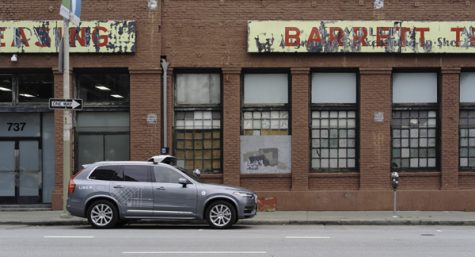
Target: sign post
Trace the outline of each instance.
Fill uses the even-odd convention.
[[[62,5],[60,11],[60,15],[64,17],[63,34],[63,53],[63,97],[67,99],[71,99],[70,86],[69,50],[70,45],[69,26],[70,19],[75,25],[79,25],[80,17],[79,19],[81,0],[62,0]],[[64,109],[63,112],[63,210],[66,210],[69,180],[71,175],[71,140],[72,118],[72,111],[69,109]]]

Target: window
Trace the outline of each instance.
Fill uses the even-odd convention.
[[[311,148],[312,169],[321,171],[330,170],[337,170],[339,171],[356,169],[356,148],[356,143],[357,134],[356,130],[357,102],[356,91],[357,85],[355,73],[317,72],[312,74],[312,100],[311,123]]]
[[[170,168],[166,167],[155,166],[154,169],[155,181],[161,183],[179,183],[179,179],[184,177],[174,170]]]
[[[129,113],[123,112],[79,112],[77,115],[77,125],[76,130],[77,136],[76,155],[77,153],[76,163],[76,167],[80,167],[82,164],[93,163],[97,161],[102,161],[107,160],[112,161],[129,160]]]
[[[129,94],[130,90],[129,81],[129,75],[127,71],[119,69],[114,71],[106,69],[102,70],[79,70],[76,77],[77,81],[79,98],[83,99],[86,104],[114,105],[127,104],[129,101]]]
[[[149,166],[133,165],[128,165],[124,166],[124,181],[141,182],[150,182],[149,170]]]
[[[114,181],[123,181],[123,174],[121,166],[103,166],[96,168],[93,172],[89,177],[89,179],[97,180]]]
[[[475,72],[462,72],[460,80],[460,103],[459,136],[459,142],[460,168],[467,170],[475,170]]]
[[[437,168],[437,73],[393,73],[393,97],[392,128],[392,162],[398,165],[398,167],[405,169],[411,168],[415,169],[420,168]]]
[[[222,137],[221,130],[221,78],[219,73],[178,73],[175,78],[175,123],[174,140],[175,154],[177,158],[177,165],[189,170],[199,169],[205,172],[221,172]]]
[[[288,74],[278,74],[267,73],[265,74],[244,74],[244,84],[243,117],[242,121],[243,135],[253,135],[257,136],[276,135],[288,135],[289,131],[288,78]]]
[[[47,103],[53,96],[53,91],[54,85],[52,71],[23,71],[10,74],[0,75],[0,103],[18,104],[19,103]]]

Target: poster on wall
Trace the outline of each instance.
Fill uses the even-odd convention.
[[[255,174],[290,173],[291,167],[291,136],[285,135],[287,136],[278,135],[280,136],[241,136],[241,174]]]

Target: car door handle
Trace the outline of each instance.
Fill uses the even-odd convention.
[[[165,190],[165,187],[161,186],[163,187],[159,187],[155,189],[159,190]]]
[[[115,185],[117,186],[113,186],[113,188],[125,188],[121,185]]]

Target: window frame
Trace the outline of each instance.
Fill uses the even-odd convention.
[[[390,160],[392,165],[394,158],[393,159],[394,138],[393,131],[396,127],[393,127],[393,116],[395,111],[418,111],[416,112],[425,111],[434,111],[436,114],[436,132],[435,161],[435,167],[413,167],[415,168],[407,167],[402,167],[398,166],[399,171],[418,172],[431,172],[435,170],[440,171],[440,164],[441,160],[440,156],[441,142],[441,119],[440,114],[441,92],[441,74],[439,70],[429,69],[422,70],[418,69],[402,69],[400,70],[393,70],[391,77],[391,109],[390,132],[390,139],[391,143],[390,148]],[[436,75],[437,83],[436,88],[437,92],[437,103],[429,103],[425,102],[419,103],[393,103],[394,73],[432,73]],[[420,149],[418,145],[417,149]],[[420,157],[417,157],[419,161]]]
[[[291,76],[290,70],[286,69],[262,69],[258,70],[252,69],[243,69],[241,76],[241,88],[240,129],[240,135],[245,136],[244,120],[245,121],[244,113],[249,112],[261,112],[261,116],[263,112],[271,112],[276,111],[280,112],[287,111],[287,135],[292,135],[292,128],[291,123],[292,119],[291,108],[292,91],[291,89],[292,85]],[[259,75],[274,74],[285,74],[287,77],[287,103],[273,104],[245,104],[245,76],[248,74],[255,74]],[[257,130],[261,131],[262,128],[258,129],[249,129],[252,130]],[[261,132],[259,136],[264,136]],[[274,130],[272,128],[271,127],[270,131]],[[281,129],[274,129],[279,130]]]
[[[310,105],[309,116],[309,137],[310,141],[309,148],[310,146],[309,157],[309,166],[311,173],[339,173],[358,172],[360,168],[359,158],[360,152],[360,114],[360,72],[356,69],[314,69],[309,74],[309,101]],[[324,111],[336,111],[338,112],[343,111],[347,112],[351,111],[355,111],[355,143],[354,147],[355,153],[354,160],[356,165],[352,168],[314,168],[312,164],[314,158],[312,157],[313,143],[312,130],[313,132],[312,124],[313,120],[312,116],[315,111],[321,112]],[[332,73],[336,74],[343,73],[351,73],[355,74],[355,103],[313,103],[312,100],[313,87],[312,82],[315,73]]]
[[[37,74],[42,74],[50,76],[51,81],[52,85],[49,99],[54,97],[54,90],[55,86],[54,77],[52,70],[43,68],[39,68],[37,69],[27,69],[5,70],[0,70],[0,76],[10,77],[12,85],[11,96],[11,101],[7,102],[0,102],[0,107],[13,107],[17,110],[32,110],[49,111],[49,100],[37,101],[20,101],[20,75]]]
[[[173,133],[173,147],[172,151],[176,157],[178,149],[177,150],[178,141],[177,134],[181,131],[186,131],[186,129],[177,129],[177,125],[176,112],[193,112],[191,113],[200,112],[211,112],[212,117],[214,112],[220,112],[220,124],[219,133],[220,137],[219,150],[220,154],[219,159],[219,163],[220,169],[215,171],[213,167],[214,157],[213,151],[215,151],[213,146],[211,150],[211,171],[202,170],[202,173],[211,174],[223,174],[223,72],[219,69],[182,69],[178,68],[173,70],[173,109],[172,113],[173,123],[172,127]],[[220,79],[220,83],[219,87],[220,91],[219,95],[220,99],[219,104],[177,104],[177,77],[181,74],[211,74],[218,74]],[[219,129],[203,129],[199,130],[193,129],[193,135],[195,135],[196,131],[202,131],[209,130],[211,133],[211,142],[215,141],[213,131],[217,131]],[[193,160],[193,169],[196,168],[195,164],[196,158],[190,159],[188,160]],[[208,160],[203,157],[198,160]],[[193,145],[193,157],[194,155],[195,149]],[[213,122],[213,116],[210,121]],[[188,159],[184,159],[185,163]],[[185,151],[186,147],[182,149]]]
[[[127,100],[121,101],[88,101],[87,99],[83,99],[84,104],[83,111],[98,109],[102,111],[120,111],[118,110],[128,111],[130,106],[131,98],[131,76],[128,68],[81,68],[74,70],[74,93],[75,97],[82,99],[80,93],[81,92],[80,77],[81,75],[90,74],[92,75],[103,74],[115,75],[120,74],[127,74],[129,79],[128,84],[128,95]]]
[[[458,156],[459,170],[466,172],[475,172],[475,166],[470,167],[470,134],[466,137],[462,137],[462,129],[470,130],[470,124],[466,128],[462,128],[462,112],[475,112],[475,102],[462,102],[460,98],[461,98],[462,94],[461,88],[462,74],[465,73],[471,73],[475,74],[475,70],[471,69],[466,70],[462,70],[460,74],[459,85],[459,116],[458,133],[459,139],[458,143],[459,143],[458,151],[459,155]],[[468,145],[465,147],[468,148],[468,153],[467,151],[468,159],[467,166],[463,166],[461,161],[462,157],[462,139],[466,139]],[[474,127],[471,129],[475,129],[475,125]]]

